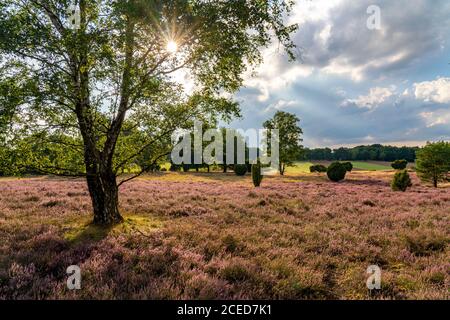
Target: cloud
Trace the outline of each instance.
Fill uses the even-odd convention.
[[[415,91],[414,92],[416,98],[422,100],[426,102],[432,102],[444,104],[450,102],[450,78],[440,78],[433,81],[427,81],[419,83],[414,84]]]
[[[245,77],[245,86],[236,96],[241,103],[244,119],[233,122],[232,127],[245,128],[258,128],[279,109],[295,113],[301,120],[300,124],[303,128],[305,145],[313,147],[392,142],[410,144],[414,142],[450,137],[450,124],[448,104],[450,100],[450,32],[450,0],[376,0],[335,0],[297,0],[294,12],[289,21],[299,23],[299,31],[292,37],[299,49],[300,59],[291,64],[277,42],[263,51],[264,63],[255,70],[255,74],[248,73]],[[368,15],[366,11],[368,5],[377,4],[381,9],[381,30],[369,30],[366,26]]]
[[[449,125],[450,123],[450,110],[444,110],[440,110],[431,112],[422,112],[421,111],[420,116],[425,120],[427,128],[429,128],[441,125]]]
[[[277,111],[288,109],[297,105],[298,105],[298,102],[294,100],[286,100],[280,99],[282,100],[278,100],[277,102],[270,105],[269,106],[264,112]]]
[[[280,53],[278,49],[272,47],[266,50],[263,53],[265,63],[257,67],[256,70],[249,70],[244,76],[244,86],[258,89],[260,93],[258,97],[259,101],[263,102],[268,100],[271,92],[275,92],[279,90],[290,86],[298,80],[298,78],[306,78],[312,75],[313,71],[313,67],[300,64],[292,64],[287,66],[287,57]]]
[[[373,4],[373,0],[345,1],[334,2],[326,0],[318,0],[316,5],[310,4],[317,1],[299,1],[296,8],[296,13],[293,19],[300,23],[300,30],[295,37],[295,41],[304,49],[303,59],[305,64],[313,66],[327,73],[342,76],[347,76],[356,81],[386,77],[387,73],[394,74],[403,72],[414,64],[426,58],[442,48],[450,22],[448,1],[437,0],[430,4],[429,0],[399,0],[395,1],[387,0],[375,2],[381,9],[381,30],[370,30],[365,26],[369,16],[366,11],[369,6]],[[323,10],[321,15],[314,14],[317,9]]]
[[[344,106],[350,104],[354,104],[360,108],[372,109],[380,105],[386,101],[394,95],[395,88],[391,87],[392,88],[388,88],[374,87],[376,88],[371,88],[369,94],[364,96],[360,96],[356,99],[349,99],[344,102]]]

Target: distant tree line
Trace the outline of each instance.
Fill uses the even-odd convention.
[[[404,159],[410,162],[414,162],[416,158],[416,152],[420,147],[406,147],[384,146],[380,144],[373,144],[375,145],[364,146],[360,146],[349,148],[342,147],[337,149],[323,148],[319,148],[311,149],[305,148],[304,158],[298,160],[316,160],[339,161],[345,160],[362,161],[366,161],[370,160],[375,161],[387,161],[391,162],[400,159]]]

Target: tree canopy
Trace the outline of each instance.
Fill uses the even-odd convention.
[[[320,148],[310,149],[306,148],[304,156],[305,160],[321,160],[334,161],[332,160],[340,161],[344,160],[363,161],[371,160],[374,161],[386,161],[391,162],[397,160],[404,159],[410,162],[415,162],[415,152],[420,148],[416,147],[405,147],[388,146],[377,144],[373,145],[363,146],[358,146],[351,148],[342,147],[334,149],[328,148]]]
[[[193,118],[212,123],[219,118],[227,120],[239,114],[239,106],[223,94],[235,92],[242,84],[242,72],[261,61],[260,49],[276,39],[284,46],[289,57],[294,58],[290,34],[296,29],[296,25],[284,25],[284,16],[291,11],[292,1],[253,1],[247,0],[227,1],[179,0],[166,1],[124,0],[78,0],[79,23],[73,25],[73,17],[68,9],[73,2],[69,0],[3,0],[0,4],[0,74],[2,143],[11,146],[12,152],[34,154],[26,160],[26,166],[33,166],[39,171],[58,174],[85,175],[94,207],[94,222],[108,224],[122,220],[118,211],[118,184],[116,179],[124,166],[134,162],[142,152],[151,150],[153,160],[168,153],[167,138],[175,129],[190,127]],[[185,69],[195,80],[195,88],[187,93],[175,79],[175,74]],[[69,156],[77,160],[63,162],[81,164],[60,167],[61,163],[49,156],[46,148],[56,148],[59,158]]]
[[[279,131],[278,135],[279,141],[279,173],[283,175],[287,166],[292,166],[297,159],[301,156],[303,149],[301,143],[302,139],[301,137],[303,133],[298,124],[300,120],[297,116],[291,113],[281,111],[277,111],[272,119],[266,121],[263,125],[265,129],[278,129]]]
[[[450,178],[448,175],[450,171],[450,143],[446,142],[438,142],[434,143],[429,143],[424,147],[417,151],[416,171],[419,178],[423,181],[428,182],[432,182],[434,187],[437,187],[439,182],[445,181]]]

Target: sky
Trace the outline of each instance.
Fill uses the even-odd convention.
[[[278,42],[263,51],[264,63],[257,67],[255,75],[246,74],[243,88],[234,96],[242,107],[242,119],[231,122],[232,127],[245,129],[258,128],[278,110],[294,113],[301,119],[300,124],[304,132],[304,145],[308,147],[332,147],[379,143],[397,145],[422,145],[427,141],[450,140],[450,0],[388,0],[384,1],[368,0],[298,0],[288,22],[299,24],[299,30],[293,36],[299,58],[294,62],[289,62]],[[377,5],[380,9],[380,30],[367,29],[367,20],[373,15],[366,13],[369,5]]]

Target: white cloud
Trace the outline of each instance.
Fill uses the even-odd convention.
[[[256,77],[244,76],[246,88],[239,92],[244,118],[238,127],[255,127],[267,119],[267,113],[282,109],[295,113],[304,120],[305,144],[312,146],[371,143],[395,141],[402,145],[409,141],[430,141],[442,136],[449,136],[450,124],[450,90],[450,78],[438,78],[439,74],[434,71],[446,66],[450,50],[450,0],[376,0],[382,11],[382,30],[368,30],[366,26],[368,4],[373,4],[373,0],[313,0],[298,0],[289,22],[299,23],[299,31],[292,37],[302,55],[300,60],[290,64],[279,43],[275,42],[263,52],[264,63],[255,69]]]
[[[374,142],[375,140],[375,139],[372,135],[369,135],[365,136],[362,140],[366,142]]]
[[[298,105],[298,102],[294,100],[286,100],[280,99],[282,100],[278,100],[277,102],[270,105],[265,109],[265,112],[270,112],[268,111],[276,110],[276,111],[284,109]]]
[[[332,15],[334,8],[338,7],[342,4],[343,0],[336,0],[332,1],[326,0],[317,0],[313,1],[307,0],[299,0],[296,4],[293,13],[289,22],[296,22],[301,24],[310,21],[321,21],[325,19],[330,19],[330,15]]]
[[[335,58],[332,58],[327,65],[320,70],[326,74],[342,76],[350,76],[351,79],[356,82],[360,82],[364,77],[364,66],[356,66],[349,63],[347,58],[339,57]]]
[[[295,8],[295,12],[291,21],[299,23],[300,27],[299,31],[295,37],[296,42],[303,50],[304,63],[315,67],[318,71],[343,77],[348,77],[354,81],[359,82],[363,80],[381,80],[396,74],[405,75],[405,71],[424,61],[431,55],[442,51],[450,21],[448,13],[450,9],[448,1],[436,0],[431,6],[427,0],[378,0],[377,4],[382,8],[382,19],[381,30],[370,30],[366,27],[367,17],[366,8],[374,2],[370,0],[362,0],[356,1],[346,0],[340,1],[318,0],[312,1],[300,0]]]
[[[419,83],[414,83],[415,91],[415,95],[416,99],[422,100],[426,102],[432,102],[444,104],[450,102],[450,78],[438,78],[437,80],[431,81],[427,81]]]
[[[385,88],[380,87],[370,88],[369,94],[364,96],[360,96],[356,99],[348,99],[343,105],[354,104],[360,108],[366,108],[371,109],[375,108],[387,100],[394,95],[395,87]]]
[[[448,110],[442,110],[442,109],[437,111],[431,112],[424,112],[420,113],[420,116],[425,120],[426,124],[427,127],[430,128],[439,125],[445,125],[450,124],[450,111]]]
[[[264,63],[259,66],[252,72],[250,71],[244,75],[244,86],[257,89],[260,93],[257,99],[261,102],[265,102],[270,98],[270,94],[286,88],[294,83],[300,78],[308,78],[313,72],[314,68],[310,66],[306,66],[301,64],[293,64],[286,68],[284,66],[286,58],[285,56],[280,57],[280,53],[275,53],[272,49],[271,52],[266,52],[264,55]]]

